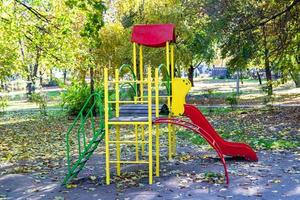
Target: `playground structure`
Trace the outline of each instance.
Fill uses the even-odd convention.
[[[149,184],[153,183],[153,157],[155,157],[155,174],[158,178],[160,174],[160,124],[167,124],[168,130],[168,157],[170,161],[176,153],[176,136],[175,125],[184,127],[203,137],[217,153],[223,165],[227,184],[229,183],[229,179],[224,156],[242,157],[250,161],[257,161],[258,159],[251,147],[245,144],[225,141],[213,128],[198,108],[193,105],[186,104],[185,98],[191,87],[190,80],[174,77],[174,45],[176,41],[175,32],[175,26],[172,24],[154,24],[152,25],[137,25],[133,27],[132,37],[133,49],[133,68],[129,65],[123,65],[114,71],[114,79],[108,74],[112,74],[108,68],[104,68],[104,94],[93,93],[86,102],[81,111],[69,129],[66,137],[67,151],[68,172],[64,180],[63,184],[69,183],[73,178],[77,176],[96,149],[101,141],[105,138],[105,155],[106,183],[110,184],[111,165],[115,163],[117,176],[121,174],[121,164],[147,164],[149,171]],[[166,57],[166,65],[162,64],[157,67],[153,68],[149,65],[145,68],[143,57],[143,47],[155,47],[153,48],[165,47]],[[135,151],[135,160],[121,160],[121,145],[134,145]],[[133,126],[134,140],[122,139],[121,128],[127,128]],[[132,89],[134,96],[129,100],[124,100],[120,97],[121,89],[125,87]],[[111,146],[116,145],[116,154],[113,158],[111,154]],[[123,72],[129,72],[130,78],[122,78]],[[78,145],[75,150],[70,147],[72,143]],[[74,131],[77,137],[75,142],[72,139]],[[164,95],[162,92],[162,86],[166,87]],[[95,110],[99,114],[95,118]],[[153,156],[153,150],[155,147],[155,156]],[[155,142],[153,142],[153,134],[155,137]],[[139,52],[137,56],[137,48],[139,48]],[[152,129],[156,131],[154,135]],[[78,157],[73,155],[78,153]],[[139,66],[136,65],[139,60]]]

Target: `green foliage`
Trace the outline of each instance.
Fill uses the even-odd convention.
[[[299,1],[276,1],[270,0],[257,2],[250,0],[246,1],[240,0],[234,0],[229,3],[217,0],[206,0],[203,7],[208,14],[210,21],[208,25],[214,34],[213,37],[218,39],[222,57],[227,59],[227,65],[235,71],[245,69],[249,67],[264,68],[266,72],[267,79],[270,83],[269,88],[269,96],[272,92],[272,83],[270,69],[272,65],[272,70],[281,72],[285,79],[292,77],[296,84],[300,86],[299,63],[295,62],[291,58],[296,58],[299,54],[299,10]],[[297,73],[297,77],[292,75]]]
[[[261,89],[265,95],[264,95],[263,99],[263,103],[268,106],[272,106],[272,103],[273,105],[275,99],[274,95],[268,95],[268,83],[266,84],[261,86]]]
[[[68,87],[66,92],[62,93],[62,107],[66,108],[69,115],[76,115],[80,112],[86,101],[89,97],[91,94],[90,88],[88,85],[84,84],[80,84],[74,83],[74,84]],[[97,86],[95,92],[101,94],[99,95],[103,95],[103,87],[101,86]],[[91,102],[90,100],[89,104],[83,112],[84,113],[86,113],[93,104],[92,100]],[[94,102],[98,104],[102,102]]]
[[[232,110],[238,103],[238,97],[236,93],[234,91],[230,96],[226,97],[226,101],[231,107]]]
[[[5,95],[1,96],[0,97],[0,109],[3,113],[5,110],[8,106],[9,99],[8,96],[3,96]]]
[[[41,114],[46,115],[47,115],[47,95],[46,95],[39,93],[32,93],[30,97],[30,100],[35,103],[39,106],[39,111],[40,109]]]

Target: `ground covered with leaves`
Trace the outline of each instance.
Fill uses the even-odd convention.
[[[162,149],[161,178],[155,178],[155,184],[149,187],[147,168],[143,165],[122,165],[122,174],[119,178],[112,173],[113,183],[109,186],[104,185],[104,162],[103,147],[100,147],[76,180],[66,188],[59,186],[66,172],[65,159],[65,133],[72,121],[64,113],[57,111],[51,112],[46,116],[42,116],[38,113],[23,113],[17,112],[7,113],[0,118],[0,199],[94,199],[196,199],[200,197],[204,199],[226,199],[230,198],[241,199],[247,198],[252,199],[263,198],[261,199],[279,198],[300,199],[300,151],[299,147],[300,135],[300,107],[284,107],[280,108],[248,109],[240,110],[223,109],[203,110],[219,133],[228,140],[244,142],[248,143],[258,152],[259,162],[255,163],[227,160],[229,174],[231,182],[228,188],[224,182],[223,168],[216,155],[200,137],[181,128],[177,129],[178,142],[176,158],[172,161],[167,161],[166,134],[162,133]],[[124,153],[132,150],[134,154],[134,148],[125,148]]]

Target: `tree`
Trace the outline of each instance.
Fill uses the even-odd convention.
[[[111,18],[122,24],[124,28],[124,36],[129,37],[125,41],[129,40],[131,29],[134,24],[172,23],[176,25],[177,40],[175,53],[176,63],[176,71],[180,71],[179,66],[183,66],[185,70],[193,69],[201,63],[205,62],[209,62],[213,59],[215,52],[214,39],[209,37],[209,31],[205,26],[207,20],[208,20],[198,8],[193,1],[167,0],[139,1],[119,0],[114,2],[111,6],[116,8],[116,10]],[[165,57],[165,52],[162,52],[162,49],[158,49],[144,48],[144,60],[148,62],[146,64],[151,63],[152,66],[157,66],[162,63],[164,63]],[[130,43],[124,41],[124,49],[131,50]],[[129,62],[128,53],[127,56],[119,59],[124,61]],[[114,52],[111,57],[119,57]],[[191,77],[191,81],[193,84],[193,80]]]
[[[268,83],[268,94],[272,95],[272,75],[270,71],[281,68],[277,65],[280,58],[283,58],[289,46],[293,46],[293,40],[291,39],[299,29],[299,5],[300,0],[268,1],[264,1],[260,2],[252,0],[246,1],[236,0],[232,1],[220,0],[210,0],[205,3],[204,7],[211,20],[210,27],[219,34],[219,43],[222,50],[223,57],[229,58],[228,65],[234,69],[245,68],[251,64],[260,65],[264,67]]]

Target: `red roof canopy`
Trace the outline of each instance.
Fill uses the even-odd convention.
[[[175,25],[173,24],[150,24],[148,25],[137,25],[133,26],[131,41],[132,42],[150,47],[163,47],[165,46],[167,41],[171,42],[175,42],[176,41],[175,30]]]

